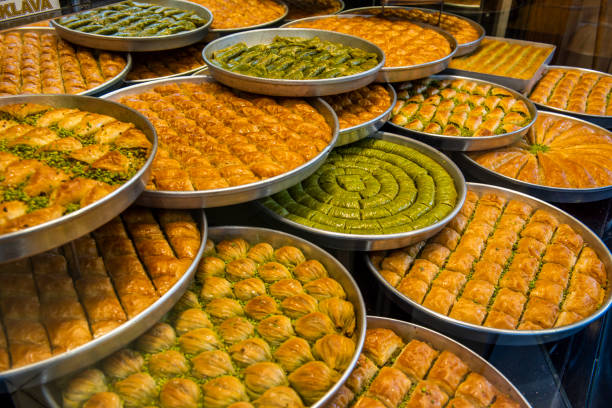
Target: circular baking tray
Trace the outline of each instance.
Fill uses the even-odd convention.
[[[509,145],[520,139],[536,121],[538,112],[533,103],[520,93],[512,89],[487,81],[466,77],[450,75],[433,75],[429,78],[441,80],[450,79],[462,79],[482,84],[486,84],[505,89],[509,92],[516,98],[523,101],[527,106],[532,117],[532,121],[526,126],[516,131],[499,135],[478,137],[449,136],[434,134],[411,130],[395,124],[391,121],[386,122],[394,132],[409,136],[443,150],[456,151],[467,151],[488,150]]]
[[[608,129],[612,129],[612,116],[608,115],[597,115],[577,112],[554,107],[533,101],[532,102],[536,105],[538,109],[560,113],[590,122]],[[587,73],[593,73],[612,78],[611,74],[606,73],[599,71],[582,68],[563,66],[550,65],[545,67],[541,78],[547,73],[549,69],[557,69],[576,70]],[[525,95],[527,98],[538,84],[539,80],[533,86],[526,90]]]
[[[347,300],[353,304],[355,312],[355,330],[353,338],[356,344],[355,353],[348,367],[338,379],[334,386],[317,402],[309,408],[323,408],[347,379],[356,364],[362,349],[365,338],[366,326],[366,310],[364,301],[358,286],[347,269],[329,253],[313,244],[300,238],[282,232],[264,228],[240,226],[229,226],[227,227],[211,227],[208,231],[208,238],[215,242],[227,239],[242,238],[252,244],[264,241],[275,247],[288,245],[297,247],[302,251],[307,259],[316,259],[324,265],[331,277],[339,282],[347,294]],[[55,383],[43,385],[42,392],[49,407],[62,407],[61,388]]]
[[[40,253],[63,244],[86,234],[106,223],[133,203],[144,190],[150,175],[150,167],[157,150],[157,134],[151,123],[141,114],[120,104],[89,96],[63,95],[19,95],[0,98],[0,106],[23,103],[29,103],[49,105],[58,108],[75,108],[87,111],[111,116],[121,121],[133,123],[138,128],[143,131],[152,145],[150,156],[140,170],[128,181],[106,196],[87,206],[71,213],[41,224],[17,231],[0,235],[0,263],[15,260]]]
[[[523,408],[531,408],[530,404],[515,386],[499,371],[490,363],[482,357],[470,349],[458,342],[431,329],[412,323],[384,317],[372,316],[367,316],[367,323],[368,329],[373,329],[382,328],[391,330],[401,337],[404,342],[408,342],[412,340],[418,340],[429,344],[439,351],[447,351],[451,352],[461,359],[469,368],[471,372],[476,372],[484,377],[502,393],[509,396]]]
[[[337,147],[363,139],[376,132],[387,122],[396,103],[397,99],[397,95],[394,89],[390,84],[386,84],[384,88],[388,91],[391,98],[391,103],[390,107],[377,117],[365,122],[345,129],[341,129],[339,132],[338,140],[335,146]]]
[[[91,341],[71,350],[33,364],[0,372],[0,382],[6,386],[10,392],[47,383],[92,364],[113,352],[125,346],[142,334],[164,316],[176,303],[188,288],[192,281],[205,248],[208,230],[206,217],[203,210],[193,210],[195,222],[199,225],[202,240],[196,256],[188,269],[172,288],[146,309],[133,318],[107,333]]]
[[[463,20],[468,23],[477,31],[479,36],[477,39],[464,44],[457,43],[457,49],[453,57],[457,57],[465,55],[475,50],[480,44],[485,36],[485,30],[483,26],[472,20],[462,16],[445,11],[441,13]],[[343,11],[339,14],[362,14],[371,15],[373,11],[378,11],[376,15],[380,13],[381,7],[377,6],[372,7],[362,7]],[[414,7],[390,6],[385,6],[385,9],[394,10],[392,9],[408,10],[412,9],[421,11],[426,13],[439,14],[438,10]]]
[[[309,176],[320,166],[334,146],[338,137],[338,121],[336,115],[329,105],[319,98],[309,100],[310,104],[322,114],[332,130],[332,139],[329,145],[314,158],[289,172],[254,183],[219,189],[192,191],[165,191],[145,190],[138,200],[138,204],[151,207],[184,209],[189,208],[207,208],[224,206],[241,203],[272,195],[297,183]],[[175,83],[191,83],[214,82],[212,78],[205,76],[190,76],[150,82],[121,89],[103,96],[101,98],[113,101],[118,101],[123,97],[146,92],[158,86]]]
[[[421,64],[409,66],[391,67],[382,67],[376,77],[376,82],[400,82],[424,78],[442,71],[447,68],[451,61],[457,50],[457,43],[454,37],[438,27],[433,26],[420,22],[412,21],[413,24],[428,28],[437,32],[441,35],[446,38],[450,45],[451,51],[448,55],[440,59]],[[319,16],[306,18],[294,21],[281,26],[281,28],[291,28],[295,23],[311,21],[330,17],[345,18],[352,18],[359,15],[341,13],[341,14],[329,16]],[[298,30],[303,28],[294,28]]]
[[[203,55],[204,60],[208,66],[210,74],[218,81],[230,87],[253,93],[275,96],[296,97],[309,97],[331,95],[347,92],[363,87],[373,82],[380,69],[384,64],[385,58],[383,51],[374,44],[357,37],[323,30],[307,29],[266,29],[256,30],[234,34],[216,40],[210,43],[204,48]],[[263,78],[236,73],[220,67],[211,61],[212,53],[243,41],[248,46],[265,43],[270,43],[276,36],[293,37],[299,37],[309,39],[317,37],[324,41],[329,41],[360,49],[377,54],[381,62],[374,67],[361,73],[335,78],[296,80],[286,79]]]
[[[195,72],[192,73],[191,76],[210,76],[208,66],[204,66],[204,67]]]
[[[425,154],[442,166],[453,178],[457,192],[457,202],[454,210],[441,220],[433,224],[421,229],[401,233],[373,235],[362,235],[334,232],[311,227],[296,222],[281,216],[258,202],[257,206],[262,209],[267,216],[280,226],[286,228],[290,231],[322,246],[343,250],[366,251],[393,249],[413,244],[426,239],[434,235],[453,219],[464,203],[467,191],[464,177],[458,167],[447,157],[442,153],[423,143],[390,133],[378,132],[370,137],[406,146]]]
[[[332,15],[340,13],[345,9],[345,4],[343,0],[334,0],[339,6],[337,10],[331,13],[325,14],[328,15]],[[292,19],[287,17],[283,20],[286,24],[286,22],[290,22],[300,20],[298,19]]]
[[[366,253],[364,259],[368,267],[397,304],[414,318],[419,321],[426,322],[429,327],[455,337],[482,343],[516,346],[533,345],[560,340],[581,330],[591,323],[605,314],[612,303],[612,290],[608,289],[601,308],[587,318],[567,326],[541,330],[512,330],[491,328],[469,323],[435,312],[412,300],[387,282],[378,272]],[[478,193],[494,193],[510,199],[518,199],[531,205],[536,209],[544,209],[554,214],[561,223],[565,223],[572,227],[597,254],[604,264],[608,274],[608,281],[612,283],[612,255],[609,250],[596,234],[576,218],[544,201],[509,189],[478,183],[467,183],[467,188]]]
[[[562,188],[533,184],[509,177],[482,166],[467,154],[463,153],[457,153],[454,158],[466,172],[481,181],[500,185],[547,201],[561,203],[576,203],[597,201],[612,197],[612,185],[601,187],[580,189],[578,188]],[[550,112],[540,112],[539,115],[548,115],[566,119],[572,120],[597,129],[608,134],[612,139],[612,132],[589,122],[568,116]]]
[[[144,37],[119,37],[104,35],[85,33],[64,27],[57,22],[58,18],[50,20],[50,24],[61,38],[72,43],[92,48],[116,51],[128,51],[141,52],[158,51],[183,47],[197,42],[203,39],[206,35],[213,20],[213,17],[209,10],[195,3],[181,0],[146,0],[146,3],[155,4],[193,12],[199,16],[208,20],[206,24],[196,29],[171,35]]]
[[[105,82],[95,87],[79,93],[75,95],[97,95],[121,83],[131,69],[133,61],[130,53],[125,53],[124,56],[126,63],[125,67],[119,74]],[[8,30],[3,34],[13,31],[17,31],[25,33],[27,32],[31,32],[43,34],[48,33],[57,35],[56,31],[50,27],[19,27],[17,28]],[[95,48],[90,50],[95,52]]]
[[[254,25],[242,27],[233,28],[219,29],[210,28],[209,31],[211,33],[219,36],[223,36],[239,32],[258,29],[269,27],[281,23],[286,17],[289,11],[288,7],[283,1],[279,0],[273,0],[277,3],[283,6],[285,10],[283,14],[279,17],[273,20]]]

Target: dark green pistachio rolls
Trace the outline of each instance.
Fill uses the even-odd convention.
[[[412,148],[386,141],[374,139],[366,139],[334,150],[323,165],[311,176],[302,182],[263,201],[266,207],[284,217],[307,226],[330,231],[354,234],[388,234],[405,232],[422,228],[435,223],[448,215],[456,205],[457,195],[453,179],[441,165],[426,155]]]

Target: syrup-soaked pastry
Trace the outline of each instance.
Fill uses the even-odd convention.
[[[465,56],[454,58],[451,62],[449,67],[455,69],[477,72],[522,79],[528,79],[534,76],[536,72],[554,49],[549,46],[527,45],[505,41],[501,39],[484,38],[480,46],[476,51]]]
[[[211,27],[213,29],[238,29],[272,22],[281,18],[286,12],[286,7],[282,4],[273,0],[197,0],[196,3],[205,7],[213,14],[214,18]],[[236,10],[242,11],[238,14]]]
[[[72,45],[62,40],[53,32],[39,32],[23,30],[4,31],[0,36],[0,53],[2,57],[0,64],[0,96],[23,94],[78,94],[97,87],[119,75],[124,69],[127,63],[124,57],[118,53],[96,50]]]
[[[523,182],[553,187],[575,189],[587,189],[612,185],[612,163],[606,154],[612,147],[612,137],[608,131],[568,118],[562,118],[543,113],[538,115],[536,122],[521,140],[510,146],[485,152],[470,153],[470,157],[479,164],[493,171]],[[514,158],[520,158],[526,165],[510,171],[502,164]]]
[[[382,277],[403,295],[431,310],[471,324],[510,330],[540,330],[572,324],[591,315],[602,306],[608,287],[606,268],[599,256],[572,227],[564,223],[548,210],[540,209],[518,199],[508,199],[493,193],[478,194],[469,190],[465,203],[457,216],[462,221],[453,223],[416,248],[412,246],[391,251],[371,252],[370,260]]]
[[[329,103],[338,116],[339,125],[341,130],[353,127],[371,120],[383,114],[391,106],[391,96],[384,86],[378,84],[374,84],[346,93],[324,97],[325,101]]]
[[[365,344],[377,344],[380,339],[399,339],[399,346],[393,349],[394,358],[376,364],[367,356],[365,348],[344,386],[335,394],[328,407],[341,408],[356,407],[393,408],[401,406],[414,407],[486,407],[496,400],[508,407],[519,407],[517,403],[502,393],[482,375],[471,370],[470,365],[448,350],[438,350],[426,342],[417,339],[401,338],[392,329],[376,328],[366,330]],[[384,349],[387,343],[383,341],[379,348]]]
[[[201,54],[202,44],[197,44],[173,50],[159,52],[137,53],[132,56],[133,60],[131,71],[126,75],[126,80],[130,81],[152,79],[179,74],[199,68],[205,65]]]
[[[355,310],[342,285],[332,277],[322,261],[311,259],[297,246],[252,242],[236,236],[208,246],[194,285],[180,299],[164,319],[132,343],[131,347],[117,351],[97,365],[101,370],[88,370],[68,381],[64,398],[75,407],[107,403],[111,406],[134,406],[244,408],[294,407],[300,408],[314,404],[331,389],[356,357]],[[182,223],[190,222],[181,212],[130,210],[103,229],[94,232],[94,242],[101,252],[124,258],[140,250],[168,251],[178,254],[186,248],[177,249],[173,237],[190,237],[193,230]],[[390,401],[401,399],[412,382],[404,366],[388,367],[389,376],[380,376],[370,394],[383,396],[390,388],[387,382],[393,378],[402,389],[402,395],[392,395]],[[402,339],[393,334],[394,338],[367,343],[373,358],[390,360],[403,346]],[[350,384],[366,387],[373,379],[379,368],[364,354],[359,361],[360,376],[354,374]],[[268,264],[274,264],[274,269],[284,271],[280,279],[265,280],[261,273]],[[36,293],[36,281],[21,284],[16,292],[25,295]],[[22,273],[31,266],[21,261],[0,275]],[[90,256],[98,255],[90,241],[82,240],[77,246]],[[43,325],[39,333],[22,331],[31,338],[46,336]],[[35,315],[45,314],[34,305],[29,307]],[[347,391],[346,402],[354,398],[354,391]],[[154,241],[156,245],[141,245],[142,240]],[[166,245],[156,242],[168,236]],[[0,301],[3,292],[0,281]]]

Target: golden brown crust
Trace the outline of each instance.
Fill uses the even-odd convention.
[[[196,3],[205,7],[213,13],[214,18],[211,29],[233,29],[253,26],[273,21],[280,18],[285,12],[283,5],[272,0],[197,0]],[[240,13],[235,11],[240,9]]]
[[[345,129],[353,127],[373,119],[379,116],[389,108],[391,103],[391,97],[383,85],[374,84],[350,92],[338,95],[324,97],[334,110],[338,117],[340,129]]]
[[[169,51],[146,53],[136,53],[132,56],[133,60],[132,69],[127,75],[126,79],[130,81],[137,80],[150,79],[183,73],[204,66],[204,61],[201,55],[203,44],[198,44]]]

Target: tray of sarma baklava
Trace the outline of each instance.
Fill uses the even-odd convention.
[[[321,245],[346,250],[368,250],[391,249],[415,243],[432,236],[442,229],[459,211],[465,198],[466,190],[463,175],[453,162],[440,152],[425,144],[401,136],[383,132],[378,132],[371,137],[335,149],[313,175],[286,190],[261,200],[258,205],[278,225]]]
[[[133,206],[90,234],[48,252],[0,266],[0,380],[11,392],[21,388],[42,384],[86,366],[126,345],[147,330],[166,313],[170,310],[190,285],[205,247],[207,232],[206,218],[202,210],[155,210]]]
[[[327,252],[302,239],[277,231],[260,228],[236,226],[211,228],[205,254],[196,274],[196,281],[166,317],[133,343],[91,367],[43,386],[42,390],[50,407],[97,406],[226,407],[232,405],[246,408],[282,406],[301,407],[323,407],[344,382],[357,362],[363,346],[366,328],[365,306],[358,287],[348,271]]]
[[[612,274],[612,254],[597,235],[577,219],[544,201],[508,189],[482,184],[468,183],[468,193],[462,209],[446,227],[431,239],[393,251],[370,253],[366,261],[375,276],[393,297],[397,304],[417,319],[444,333],[478,342],[511,345],[528,345],[559,340],[580,330],[603,315],[612,303],[612,296],[609,285]]]
[[[482,357],[458,342],[430,329],[408,322],[383,317],[367,316],[368,329],[362,353],[354,370],[329,405],[338,408],[379,407],[453,407],[530,408],[530,404],[512,383],[499,371]]]

